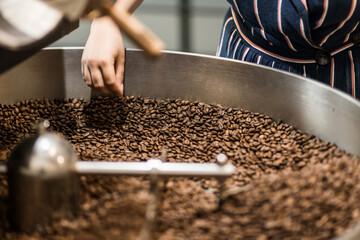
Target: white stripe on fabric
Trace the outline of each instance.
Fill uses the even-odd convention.
[[[347,17],[340,23],[338,27],[326,36],[325,37],[319,45],[322,46],[328,39],[328,38],[344,26],[344,25],[352,16],[355,10],[356,5],[356,1],[358,0],[352,0],[352,3],[350,11]]]
[[[246,56],[249,51],[249,47],[247,47],[246,50],[245,50],[241,60],[244,61],[244,60]]]
[[[324,0],[323,5],[323,12],[321,17],[317,25],[314,29],[316,29],[320,27],[322,25],[327,14],[328,8],[329,0]]]
[[[303,76],[306,77],[306,67],[307,66],[303,65]]]
[[[254,0],[254,9],[257,20],[261,30],[261,34],[266,41],[268,39],[266,38],[264,29],[262,25],[258,11],[258,1],[256,0]]]
[[[348,52],[351,68],[351,89],[352,95],[354,98],[356,93],[355,90],[355,64],[354,64],[352,51],[351,50],[349,51]]]
[[[235,54],[239,45],[241,41],[240,37],[237,43],[233,53],[233,57],[231,58],[235,59]]]
[[[351,33],[356,30],[356,29],[359,24],[359,22],[357,22],[357,23],[353,29],[347,34],[344,40],[344,43],[348,41]]]
[[[288,45],[293,51],[297,51],[293,46],[290,40],[287,36],[287,35],[284,34],[282,27],[282,23],[281,19],[282,15],[281,8],[282,10],[282,0],[278,0],[277,18],[278,22],[278,27],[280,32],[281,32],[285,39]]]
[[[236,31],[236,30],[235,28],[231,35],[228,42],[227,51],[227,58],[229,56],[229,52],[231,43],[234,35]]]
[[[220,52],[222,48],[224,36],[227,24],[233,19],[233,17],[229,17],[224,24],[222,31],[222,34],[219,46],[218,47],[216,54],[216,56],[220,56]]]
[[[260,64],[261,59],[261,55],[259,55],[257,59],[257,64]]]
[[[315,48],[320,49],[320,47],[313,45],[308,39],[305,33],[305,30],[303,20],[304,19],[300,18],[300,26],[301,34],[307,43],[311,46]]]
[[[238,7],[236,0],[233,0],[234,6],[235,4],[236,9],[243,21],[245,21]]]
[[[301,0],[301,1],[303,4],[306,10],[308,11],[308,9],[307,5],[306,0]]]
[[[342,51],[353,46],[354,45],[352,42],[348,44],[332,52],[331,51],[331,56],[333,56]]]

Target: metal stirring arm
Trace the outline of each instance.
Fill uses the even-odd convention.
[[[2,175],[6,174],[7,170],[7,166],[4,164],[0,164],[0,175]]]
[[[220,209],[223,198],[223,194],[225,189],[225,179],[233,174],[235,166],[227,161],[227,157],[223,154],[219,154],[216,159],[216,163],[195,163],[173,162],[164,162],[160,159],[150,159],[145,162],[116,162],[100,161],[96,162],[92,161],[74,161],[72,167],[68,168],[69,174],[76,175],[122,175],[145,176],[150,176],[150,185],[151,195],[146,214],[146,219],[140,234],[140,240],[148,240],[152,238],[152,233],[157,210],[157,206],[161,200],[161,192],[160,181],[164,181],[164,177],[215,177],[219,180],[218,206]],[[13,221],[24,229],[29,229],[33,227],[33,222],[15,220]],[[33,169],[32,174],[36,178],[36,174],[42,177],[44,169],[40,167],[40,168]],[[7,165],[3,164],[0,167],[0,174],[7,174]],[[15,170],[11,170],[9,176],[9,182],[11,180],[16,182],[19,175],[14,180],[14,173],[10,174]],[[24,169],[20,166],[18,171],[24,173]],[[61,170],[61,164],[66,161],[60,161],[58,166]],[[166,160],[165,156],[162,160]],[[47,166],[44,163],[44,168]]]
[[[90,161],[78,161],[75,166],[75,171],[81,175],[124,175],[145,176],[153,174],[155,171],[158,176],[189,177],[214,177],[223,178],[230,177],[234,171],[235,168],[233,164],[229,163],[222,166],[217,163],[191,163],[169,162],[163,162],[159,159],[150,159],[145,162],[116,162],[100,161],[96,162]],[[7,170],[7,166],[3,163],[0,167],[0,174],[6,174]]]
[[[150,159],[145,162],[105,162],[101,161],[97,162],[83,161],[78,161],[76,164],[76,170],[78,174],[85,175],[152,175],[155,171],[158,176],[189,177],[230,177],[234,171],[234,167],[232,164],[228,164],[221,166],[216,163],[190,163],[168,162],[163,162],[159,159]]]

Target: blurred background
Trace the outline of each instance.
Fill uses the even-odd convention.
[[[226,11],[228,8],[228,3],[224,0],[145,0],[142,4],[136,11],[134,15],[156,34],[165,42],[167,50],[179,51],[215,55],[220,35],[221,28]],[[86,20],[81,20],[79,28],[51,45],[49,47],[81,46],[85,45],[89,32],[91,22]],[[125,45],[128,49],[136,47],[124,36]]]

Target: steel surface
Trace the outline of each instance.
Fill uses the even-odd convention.
[[[176,52],[166,52],[160,60],[153,61],[145,57],[142,51],[134,50],[126,50],[125,80],[125,94],[162,99],[177,98],[208,103],[215,103],[230,107],[237,107],[269,115],[276,120],[282,120],[308,133],[335,144],[350,153],[360,156],[360,133],[358,123],[360,116],[360,102],[345,94],[324,84],[293,74],[254,64],[214,57]],[[87,99],[99,94],[89,89],[82,79],[80,61],[83,48],[56,48],[43,50],[28,60],[0,76],[0,103],[14,103],[22,100],[44,98],[70,98],[74,97]]]
[[[308,133],[335,144],[350,153],[360,156],[360,133],[359,129],[360,109],[360,102],[347,95],[324,84],[289,73],[254,64],[214,57],[176,52],[165,52],[163,57],[156,61],[149,61],[140,50],[126,50],[125,80],[125,94],[162,99],[175,98],[219,104],[230,107],[237,107],[265,114],[288,123]],[[22,100],[44,98],[83,98],[87,99],[98,94],[91,91],[82,80],[80,63],[82,48],[65,48],[63,49],[47,49],[40,52],[28,60],[0,76],[0,103],[14,103]],[[345,235],[337,239],[351,239]],[[358,236],[357,231],[348,230]]]
[[[161,160],[155,159],[151,159],[146,162],[112,162],[96,161],[97,162],[90,161],[78,161],[76,164],[76,173],[83,175],[93,175],[91,174],[100,175],[149,175],[155,173],[160,176],[177,177],[181,176],[184,177],[230,177],[233,173],[235,168],[232,164],[228,164],[221,166],[215,163],[202,163],[168,162],[161,162]]]

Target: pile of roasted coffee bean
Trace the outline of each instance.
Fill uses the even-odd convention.
[[[214,162],[217,153],[225,153],[236,167],[233,177],[226,181],[225,199],[220,209],[217,204],[218,183],[216,179],[182,178],[171,178],[166,180],[153,234],[155,239],[328,239],[337,236],[360,220],[360,172],[359,159],[344,152],[336,146],[300,131],[285,123],[275,121],[267,116],[245,110],[182,100],[161,100],[136,97],[113,98],[107,97],[98,97],[88,101],[81,99],[23,101],[13,105],[0,105],[0,162],[6,162],[10,152],[16,143],[33,133],[33,123],[48,119],[51,124],[49,130],[61,134],[72,144],[81,160],[100,161],[143,161],[160,156],[163,149],[167,150],[167,162]],[[149,196],[149,180],[145,177],[81,176],[81,211],[77,219],[65,219],[41,228],[31,234],[12,232],[6,216],[7,179],[0,175],[0,239],[136,239],[143,225]]]

